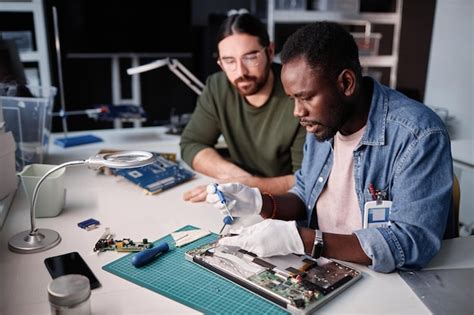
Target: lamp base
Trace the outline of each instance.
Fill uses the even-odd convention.
[[[11,251],[19,253],[34,253],[43,251],[53,247],[59,244],[61,240],[61,238],[58,232],[48,229],[38,229],[34,232],[29,231],[31,230],[24,231],[17,234],[10,238],[8,246]]]

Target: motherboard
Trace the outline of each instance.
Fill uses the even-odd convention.
[[[168,159],[155,152],[157,160],[153,163],[142,167],[130,169],[115,169],[113,174],[122,176],[131,182],[137,185],[145,190],[146,194],[155,194],[189,180],[193,178],[195,174],[192,172],[179,165],[179,163]]]

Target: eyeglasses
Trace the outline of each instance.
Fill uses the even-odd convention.
[[[249,68],[253,68],[259,66],[260,56],[262,52],[267,48],[263,47],[262,49],[256,52],[249,53],[245,55],[240,58],[242,63],[247,67]],[[225,57],[223,58],[218,58],[217,62],[224,70],[233,72],[237,70],[237,62],[236,58],[232,57]]]

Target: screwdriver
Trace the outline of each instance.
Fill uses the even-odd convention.
[[[212,193],[216,193],[221,203],[222,204],[223,204],[225,209],[227,213],[223,220],[224,224],[221,229],[219,233],[220,236],[226,225],[230,225],[233,223],[234,219],[231,214],[229,208],[228,210],[227,202],[223,194],[217,187],[218,184],[213,184],[212,186],[214,191],[209,192]]]
[[[143,266],[158,258],[160,254],[164,254],[170,250],[180,247],[195,241],[206,236],[211,232],[199,229],[189,231],[170,233],[174,240],[171,244],[171,248],[167,242],[162,242],[155,246],[134,255],[131,261],[134,266],[138,268]],[[178,235],[180,236],[173,236],[173,234]]]
[[[158,257],[159,254],[163,254],[169,251],[169,247],[168,243],[164,242],[158,245],[158,246],[148,249],[136,254],[133,256],[131,261],[134,266],[138,268],[143,266],[149,263]]]

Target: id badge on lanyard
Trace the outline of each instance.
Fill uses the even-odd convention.
[[[390,212],[392,205],[392,201],[384,200],[386,193],[381,191],[376,191],[371,183],[369,190],[374,200],[374,201],[365,202],[364,209],[363,228],[368,228],[387,227],[391,225],[389,218]]]

